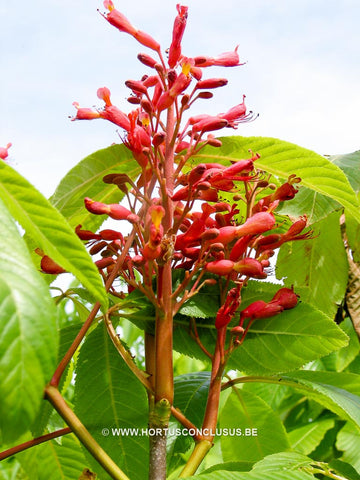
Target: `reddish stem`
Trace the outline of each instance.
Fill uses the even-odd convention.
[[[70,427],[66,427],[64,428],[44,435],[15,446],[0,453],[0,461],[25,450],[58,437],[71,433],[72,431]]]

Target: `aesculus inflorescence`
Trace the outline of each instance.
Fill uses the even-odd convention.
[[[202,152],[221,147],[223,142],[212,133],[226,128],[237,129],[240,123],[252,121],[257,116],[247,110],[244,95],[239,103],[216,115],[204,114],[191,115],[189,111],[195,102],[212,99],[214,90],[226,86],[227,78],[203,78],[211,66],[234,67],[241,65],[238,49],[215,56],[185,56],[181,44],[187,20],[188,8],[178,4],[170,48],[164,54],[159,44],[153,37],[133,26],[126,17],[115,8],[111,0],[105,0],[104,5],[107,10],[103,17],[121,32],[125,32],[149,49],[151,53],[140,53],[137,58],[149,71],[139,80],[128,79],[125,84],[130,91],[128,99],[132,110],[127,114],[112,103],[110,90],[106,87],[98,88],[97,95],[105,104],[100,108],[83,108],[75,101],[76,114],[73,120],[105,119],[120,127],[123,141],[142,171],[136,180],[121,172],[108,174],[103,181],[118,186],[127,201],[126,205],[102,203],[85,197],[85,207],[90,213],[130,224],[130,228],[107,229],[95,233],[78,226],[75,233],[90,247],[90,254],[98,256],[96,263],[105,281],[114,277],[114,271],[127,285],[128,292],[140,290],[155,307],[155,342],[146,355],[148,372],[152,381],[155,407],[165,400],[171,406],[173,398],[172,369],[172,336],[173,318],[185,303],[207,285],[220,284],[220,302],[218,311],[214,313],[217,341],[212,354],[203,347],[196,331],[196,324],[192,324],[192,336],[212,360],[211,383],[203,427],[212,430],[216,425],[221,378],[229,354],[243,342],[253,321],[269,317],[296,306],[298,297],[292,289],[282,287],[270,302],[259,300],[241,310],[241,290],[249,279],[265,279],[271,270],[270,259],[284,242],[311,238],[311,231],[306,231],[306,216],[280,227],[274,213],[281,203],[295,197],[300,178],[293,174],[282,185],[257,167],[258,153],[249,152],[248,158],[220,163],[210,163]],[[114,283],[109,289],[114,294],[122,298],[125,294]],[[173,273],[176,269],[182,272],[181,281],[173,284]],[[163,427],[166,423],[156,415],[154,422]],[[41,264],[45,273],[49,261],[47,257]],[[211,434],[206,440],[212,442]]]
[[[271,256],[286,241],[309,238],[311,232],[303,233],[307,220],[303,216],[284,233],[271,233],[276,227],[274,213],[280,202],[294,198],[300,178],[292,174],[287,182],[276,188],[256,165],[258,154],[251,153],[249,158],[224,165],[215,163],[197,163],[193,159],[205,146],[220,147],[222,143],[211,132],[225,128],[236,129],[240,123],[255,119],[253,112],[248,112],[243,98],[241,103],[218,115],[188,115],[188,110],[198,99],[211,99],[213,90],[227,85],[227,78],[203,78],[204,72],[211,66],[235,67],[241,65],[237,49],[213,57],[203,56],[189,57],[182,54],[181,43],[186,24],[188,7],[178,5],[170,47],[165,58],[157,41],[132,25],[126,17],[115,8],[111,0],[105,0],[104,5],[108,12],[102,16],[120,31],[132,35],[138,42],[154,51],[154,56],[144,53],[138,54],[138,60],[151,70],[139,80],[128,80],[124,83],[131,91],[128,101],[135,108],[127,114],[112,104],[108,87],[98,88],[97,96],[105,102],[103,109],[83,108],[74,102],[77,112],[73,120],[102,118],[119,126],[124,132],[124,142],[143,171],[136,184],[125,174],[113,174],[105,176],[104,181],[118,186],[128,196],[130,208],[115,203],[108,205],[85,198],[85,206],[90,213],[130,222],[135,232],[118,273],[129,286],[129,290],[141,289],[153,302],[157,302],[152,280],[161,265],[171,261],[171,268],[185,270],[182,288],[178,288],[177,297],[183,291],[183,298],[174,305],[174,314],[183,302],[198,292],[202,284],[212,281],[207,274],[211,273],[227,278],[228,289],[223,291],[223,303],[218,310],[216,328],[227,325],[240,307],[240,287],[235,287],[237,299],[229,308],[225,301],[234,288],[234,283],[241,287],[249,278],[266,279]],[[95,263],[105,274],[113,268],[126,243],[121,233],[107,230],[97,233],[82,230],[80,225],[76,230],[80,238],[88,242],[91,254],[101,253],[102,258]],[[169,203],[171,207],[171,215],[165,228],[163,222]],[[233,200],[222,200],[222,192],[233,193]],[[171,162],[171,179],[166,173],[166,165]],[[245,204],[245,215],[240,218],[239,213],[244,211]],[[191,291],[185,288],[192,282]]]

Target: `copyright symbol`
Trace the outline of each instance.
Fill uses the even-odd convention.
[[[109,436],[109,432],[110,433],[108,428],[103,428],[101,432],[104,437]]]

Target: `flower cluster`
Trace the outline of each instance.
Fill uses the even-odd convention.
[[[206,146],[221,147],[222,142],[211,133],[226,128],[236,129],[240,123],[253,120],[256,116],[246,110],[245,95],[239,103],[222,113],[215,115],[203,114],[190,116],[186,113],[197,100],[213,98],[213,91],[226,85],[228,79],[217,77],[203,78],[204,72],[211,66],[233,67],[241,65],[237,47],[232,51],[211,57],[207,56],[188,57],[183,54],[181,44],[187,20],[188,7],[178,5],[171,41],[166,61],[157,41],[148,34],[134,27],[128,19],[115,8],[111,0],[105,0],[104,5],[107,10],[103,17],[121,32],[127,33],[153,52],[138,54],[139,60],[150,72],[137,80],[128,80],[124,83],[130,91],[128,101],[133,107],[128,114],[112,104],[110,90],[106,87],[98,88],[97,95],[104,103],[103,108],[84,108],[74,103],[77,110],[74,120],[104,119],[113,123],[122,129],[123,142],[141,168],[141,174],[136,183],[125,174],[115,173],[105,176],[104,182],[118,187],[128,200],[128,206],[107,204],[85,197],[85,208],[91,213],[131,223],[132,233],[125,237],[117,230],[103,230],[97,233],[77,227],[76,234],[89,245],[91,254],[100,256],[96,263],[105,278],[115,267],[130,290],[139,289],[157,306],[161,305],[153,281],[166,263],[184,272],[182,284],[174,291],[174,313],[206,284],[221,281],[223,286],[221,304],[216,316],[215,326],[219,330],[225,328],[238,313],[241,303],[241,288],[250,278],[265,279],[269,273],[270,261],[276,250],[285,242],[310,238],[311,232],[305,230],[307,221],[305,216],[294,222],[285,232],[278,228],[275,212],[280,203],[294,198],[300,178],[293,174],[282,185],[270,183],[270,177],[255,166],[259,155],[251,152],[249,158],[232,161],[227,164],[196,162],[196,156]],[[260,300],[240,312],[240,322],[235,333],[243,331],[244,320],[269,317],[297,304],[297,295],[291,289],[280,289],[270,303]]]

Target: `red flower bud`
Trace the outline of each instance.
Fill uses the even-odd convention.
[[[103,240],[116,240],[118,239],[122,241],[124,240],[123,235],[119,232],[110,229],[106,229],[99,232],[99,234]]]
[[[219,234],[216,238],[216,242],[219,242],[225,245],[226,245],[231,242],[237,238],[237,231],[239,227],[233,226],[224,226],[219,229]]]
[[[211,99],[213,97],[213,93],[205,91],[203,92],[198,92],[200,93],[196,96],[199,98],[204,99]]]
[[[152,68],[154,68],[157,63],[157,61],[150,56],[145,53],[139,53],[137,57],[141,63]]]
[[[95,262],[95,266],[96,265],[98,269],[103,269],[115,263],[115,260],[111,257],[105,257]]]
[[[233,262],[239,261],[239,260],[245,253],[249,244],[251,237],[250,235],[246,235],[237,240],[234,245],[230,253],[230,260],[235,261]]]
[[[195,184],[197,182],[201,179],[207,169],[205,164],[199,164],[190,171],[188,175],[188,184],[191,185]]]
[[[133,214],[126,208],[118,204],[112,204],[108,205],[103,203],[94,201],[87,196],[84,200],[86,209],[91,213],[98,215],[106,214],[112,218],[118,220],[127,220],[134,223],[140,220],[137,215]]]
[[[212,116],[208,115],[204,118],[198,122],[193,125],[192,129],[193,133],[200,132],[202,133],[221,129],[227,126],[228,123],[227,120],[220,118],[217,116]]]
[[[75,232],[80,239],[85,241],[99,239],[101,238],[99,234],[96,234],[89,230],[81,230],[81,226],[83,225],[77,225],[76,229],[75,227]]]
[[[172,42],[169,49],[169,57],[168,61],[170,68],[174,68],[178,61],[181,55],[181,43],[186,24],[188,12],[188,7],[177,4],[176,9],[177,7],[178,14],[175,19],[173,29]]]
[[[131,80],[127,80],[125,83],[126,86],[132,90],[137,93],[145,94],[147,93],[147,89],[143,84],[141,81]]]
[[[158,147],[160,145],[164,142],[166,136],[165,132],[158,132],[154,134],[152,141],[154,147]]]
[[[66,273],[66,270],[64,269],[55,262],[49,257],[45,255],[44,255],[42,259],[40,264],[42,272],[47,274],[51,274],[58,275],[56,274]]]
[[[229,176],[236,175],[242,172],[248,172],[252,171],[254,167],[253,163],[253,159],[249,159],[247,160],[240,160],[235,162],[230,166],[224,169],[222,173],[224,175]]]
[[[227,85],[228,81],[227,79],[223,78],[212,78],[208,79],[202,80],[197,83],[195,87],[197,89],[211,89],[221,87]]]
[[[102,250],[108,245],[106,241],[103,240],[103,241],[98,242],[94,245],[93,245],[89,251],[90,255],[94,255],[98,253]]]
[[[279,305],[285,309],[285,310],[294,308],[297,305],[298,301],[298,295],[294,292],[292,288],[291,289],[287,288],[281,288],[274,296],[271,302],[271,303],[275,303]]]
[[[237,228],[237,237],[248,235],[254,235],[259,234],[272,229],[275,225],[275,219],[272,213],[266,212],[259,212],[248,218],[245,223]]]
[[[249,318],[252,320],[262,318],[266,318],[271,317],[283,311],[283,307],[279,305],[272,303],[267,303],[261,300],[252,303],[241,312],[240,320],[242,323],[245,318]]]
[[[208,272],[224,276],[229,275],[233,270],[234,266],[234,262],[224,259],[223,260],[219,260],[207,263],[205,268]]]
[[[253,258],[244,258],[234,264],[234,270],[243,275],[250,277],[259,279],[263,279],[267,277],[267,275],[264,271],[263,266],[259,261]]]
[[[218,237],[219,235],[219,230],[216,228],[210,228],[201,234],[201,240],[204,241],[210,241]]]

